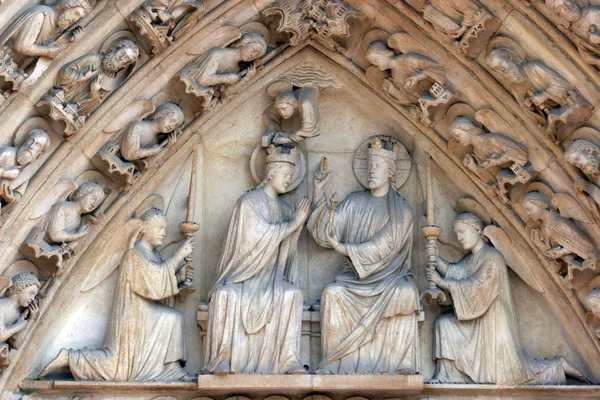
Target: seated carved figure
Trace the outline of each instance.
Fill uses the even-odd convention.
[[[315,199],[319,199],[309,220],[308,229],[317,243],[322,247],[331,248],[348,258],[343,271],[324,290],[321,297],[322,360],[316,374],[415,374],[420,372],[420,358],[417,316],[420,311],[418,291],[411,277],[411,256],[413,244],[413,212],[408,204],[392,187],[396,166],[397,142],[381,140],[377,138],[372,140],[368,158],[368,191],[352,193],[341,202],[333,215],[322,190],[330,175],[319,172],[315,176]]]
[[[202,113],[210,110],[220,98],[227,97],[227,91],[235,84],[239,83],[242,79],[249,80],[256,74],[256,66],[253,62],[248,68],[240,70],[240,62],[250,63],[265,55],[267,48],[266,40],[260,35],[252,32],[245,32],[240,39],[227,48],[213,47],[184,67],[178,74],[179,78],[183,81],[186,87],[186,93],[192,93],[201,100]]]
[[[486,133],[470,119],[463,117],[459,117],[451,123],[449,130],[453,138],[457,140],[462,146],[472,146],[472,152],[465,155],[462,163],[485,183],[494,184],[490,180],[495,181],[500,199],[505,202],[509,201],[506,184],[525,183],[530,180],[531,176],[523,167],[528,163],[528,154],[519,144],[506,136],[496,133]]]
[[[570,24],[566,28],[566,33],[575,43],[584,61],[595,66],[600,68],[600,32],[597,27],[600,27],[600,7],[596,5],[591,5],[580,7],[574,0],[544,0],[545,5],[549,9],[557,16],[565,19]]]
[[[28,136],[24,143],[18,148],[11,146],[0,146],[0,214],[4,214],[12,209],[24,194],[27,187],[27,181],[21,181],[19,178],[22,172],[22,169],[36,160],[49,149],[50,139],[47,133],[40,129],[34,129],[30,131]]]
[[[501,252],[485,242],[482,236],[484,225],[479,217],[471,213],[461,213],[454,222],[453,227],[461,246],[470,253],[455,264],[449,263],[439,257],[436,244],[427,249],[436,253],[437,268],[427,270],[428,278],[440,287],[450,292],[452,298],[454,312],[442,314],[435,321],[433,353],[436,364],[436,371],[430,383],[486,383],[502,385],[549,385],[566,384],[567,375],[586,382],[585,377],[562,357],[543,360],[536,360],[527,355],[521,343],[511,293],[510,284],[506,262]]]
[[[241,196],[235,205],[217,271],[218,278],[209,294],[209,321],[206,339],[205,372],[219,375],[233,373],[304,374],[305,370],[299,360],[303,298],[301,291],[295,284],[297,280],[297,242],[311,205],[305,197],[295,211],[279,197],[291,182],[298,150],[272,146],[268,149],[266,175],[264,181],[255,189]]]
[[[525,105],[538,121],[547,125],[546,133],[552,140],[560,141],[559,134],[560,123],[564,126],[581,124],[589,117],[592,106],[579,92],[575,87],[562,76],[542,62],[537,60],[523,60],[523,54],[518,54],[517,48],[521,49],[512,39],[500,37],[490,44],[492,49],[486,57],[486,62],[490,69],[497,73],[511,84],[526,88],[526,93],[518,93],[518,89],[512,92],[518,101]]]
[[[565,161],[580,169],[589,181],[581,180],[575,183],[578,189],[585,192],[600,206],[600,147],[597,145],[585,139],[577,139],[570,144],[565,153]]]
[[[81,27],[71,27],[84,16],[93,10],[95,1],[81,0],[59,0],[54,6],[38,5],[29,8],[12,21],[0,35],[0,76],[7,82],[12,82],[12,90],[17,90],[20,85],[32,85],[45,70],[47,65],[37,65],[34,70],[25,71],[36,58],[54,59],[67,43],[78,39],[83,31]],[[60,37],[63,32],[67,33]]]

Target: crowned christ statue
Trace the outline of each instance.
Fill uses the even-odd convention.
[[[304,374],[305,370],[299,360],[303,298],[300,289],[294,284],[297,271],[297,242],[310,208],[309,200],[305,197],[295,210],[279,198],[291,183],[297,156],[296,148],[276,147],[272,145],[267,150],[267,164],[265,177],[258,187],[241,196],[235,205],[218,267],[218,278],[209,295],[209,321],[206,348],[206,359],[205,372],[215,374],[246,373],[281,374]]]
[[[396,158],[401,145],[391,138],[384,140],[376,137],[371,141],[368,153],[368,191],[354,192],[341,202],[330,219],[330,211],[323,188],[330,175],[319,172],[315,175],[315,199],[319,199],[308,223],[308,228],[316,242],[323,247],[331,248],[348,258],[344,270],[324,289],[321,299],[322,350],[324,359],[315,373],[320,374],[416,374],[420,369],[419,339],[417,321],[419,310],[419,294],[410,274],[413,236],[413,213],[409,205],[392,187],[396,173]]]

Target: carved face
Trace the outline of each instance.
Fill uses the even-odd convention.
[[[566,19],[570,22],[574,22],[578,20],[581,16],[581,11],[579,7],[575,3],[573,0],[555,0],[551,6],[552,10],[558,15]]]
[[[461,144],[466,146],[470,144],[471,139],[471,135],[472,134],[467,131],[457,127],[454,127],[450,129],[450,133],[454,139],[458,141]]]
[[[277,102],[276,104],[276,108],[280,116],[285,119],[288,119],[292,117],[294,113],[294,108],[291,104],[284,102]]]
[[[575,166],[583,171],[586,176],[592,177],[596,177],[600,176],[600,159],[596,156],[588,152],[578,151],[569,157],[568,161]]]
[[[19,306],[24,308],[29,306],[35,298],[39,292],[39,288],[36,284],[25,288],[20,291],[17,295]]]
[[[27,165],[36,160],[43,152],[45,144],[45,138],[40,135],[31,135],[27,140],[19,149],[17,153],[17,163],[22,166]]]
[[[367,54],[367,60],[373,65],[381,70],[385,70],[388,69],[387,64],[388,66],[389,57],[386,56],[382,54],[377,53],[373,52],[375,53],[371,53]]]
[[[266,53],[264,47],[257,43],[252,43],[245,46],[240,49],[242,61],[247,62],[253,61],[261,57]]]
[[[103,66],[108,70],[113,72],[117,72],[125,68],[130,65],[136,60],[138,55],[134,49],[128,46],[124,46],[109,53],[104,56],[103,62]]]
[[[459,242],[461,246],[464,250],[471,250],[478,244],[481,239],[480,232],[472,226],[466,223],[458,222],[454,224],[454,230],[457,236]]]
[[[166,233],[166,218],[161,215],[156,215],[147,220],[145,225],[143,229],[143,236],[151,246],[156,247],[162,246]]]
[[[390,171],[388,164],[384,158],[379,156],[370,156],[368,163],[368,188],[372,190],[380,188],[389,183],[389,179]]]
[[[61,31],[63,31],[67,29],[81,19],[86,14],[83,7],[74,7],[65,9],[58,15],[57,19],[56,24]]]
[[[530,201],[525,200],[522,204],[527,213],[527,215],[531,218],[535,220],[539,220],[541,217],[543,213],[544,209]]]
[[[488,57],[487,62],[489,67],[494,71],[503,77],[511,82],[516,83],[520,83],[524,81],[525,77],[517,64],[512,61],[509,57],[504,54],[497,52]]]
[[[104,199],[105,195],[104,191],[101,189],[93,190],[87,193],[79,200],[81,207],[82,213],[89,213],[93,211],[101,204]]]
[[[268,168],[268,172],[271,177],[267,184],[273,188],[277,194],[283,194],[287,192],[287,187],[291,184],[294,170],[294,166],[288,163],[278,162],[279,163],[270,164]]]
[[[162,116],[158,121],[160,132],[165,133],[171,132],[177,128],[183,122],[174,114],[173,113]]]

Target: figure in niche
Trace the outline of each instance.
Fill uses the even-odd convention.
[[[318,201],[308,223],[308,229],[319,246],[332,249],[348,258],[343,271],[324,289],[321,298],[322,353],[324,357],[317,370],[316,374],[417,374],[420,370],[420,358],[417,316],[420,311],[418,291],[411,277],[411,255],[413,244],[413,213],[407,202],[397,194],[393,186],[396,173],[396,163],[401,144],[389,137],[383,139],[376,137],[370,143],[368,154],[368,191],[354,192],[342,201],[333,213],[322,190],[330,175],[320,171],[315,175],[314,196]]]
[[[422,121],[427,124],[431,123],[429,107],[447,103],[453,95],[448,89],[449,85],[446,79],[444,67],[431,58],[415,51],[414,40],[405,34],[398,33],[389,37],[387,43],[376,41],[370,44],[366,53],[367,60],[375,67],[381,71],[390,71],[390,77],[384,79],[382,88],[384,92],[397,102],[411,111],[416,111],[419,107]],[[396,54],[396,50],[401,54]]]
[[[160,196],[153,196],[138,209],[134,218],[125,224],[122,230],[129,234],[127,240],[119,239],[129,245],[118,265],[119,273],[110,322],[105,341],[102,347],[97,349],[62,349],[55,359],[51,361],[41,373],[43,378],[56,369],[68,367],[76,380],[123,381],[194,381],[196,377],[188,374],[182,365],[185,361],[185,349],[183,331],[184,326],[183,313],[161,302],[178,294],[179,271],[183,265],[184,258],[190,255],[193,249],[193,237],[183,240],[172,257],[164,260],[157,249],[163,244],[166,228],[166,219],[163,213],[164,202]],[[101,265],[91,273],[106,278],[117,265]]]
[[[41,108],[49,107],[48,115],[53,119],[63,121],[66,125],[64,135],[69,136],[78,131],[83,125],[86,119],[99,107],[109,94],[121,84],[140,54],[137,44],[127,39],[120,39],[111,44],[104,53],[90,53],[76,59],[63,66],[58,72],[54,87],[49,93],[44,96],[37,106]]]
[[[178,74],[179,78],[183,81],[186,87],[186,93],[191,93],[200,99],[202,113],[206,113],[216,105],[219,100],[232,96],[232,86],[249,80],[257,73],[257,61],[266,54],[267,45],[264,37],[257,33],[251,32],[244,32],[240,39],[227,47],[213,47],[184,67]],[[241,63],[250,63],[246,68],[241,68]]]
[[[7,83],[13,84],[11,90],[18,90],[22,86],[32,85],[45,71],[53,59],[69,44],[79,39],[83,32],[83,28],[73,25],[78,21],[93,10],[96,1],[80,0],[59,0],[54,6],[38,5],[29,8],[11,22],[5,30],[0,35],[0,77]]]
[[[527,355],[521,344],[511,293],[507,266],[502,253],[484,241],[483,234],[484,224],[476,214],[462,213],[454,221],[453,228],[463,249],[470,253],[454,265],[440,258],[436,244],[428,245],[428,251],[436,253],[437,269],[427,269],[428,279],[451,294],[454,312],[442,314],[436,319],[434,334],[434,358],[436,362],[436,371],[430,383],[465,383],[509,385],[551,385],[566,384],[567,375],[587,383],[586,377],[562,357],[543,360],[536,360]]]
[[[576,45],[583,60],[590,64],[600,68],[600,32],[597,27],[600,27],[600,7],[595,5],[591,5],[580,7],[574,0],[541,0],[542,3],[557,16],[566,20],[568,24],[563,31]]]
[[[291,182],[297,155],[297,149],[271,146],[267,151],[267,168],[264,181],[256,188],[241,196],[235,206],[218,268],[218,277],[209,295],[209,321],[207,335],[205,372],[219,375],[234,373],[304,374],[305,370],[299,360],[303,299],[302,293],[297,286],[297,242],[310,208],[310,201],[304,197],[295,211],[278,197],[286,191]]]
[[[572,280],[574,272],[585,268],[594,268],[600,258],[600,254],[593,242],[588,237],[569,217],[573,216],[583,223],[591,223],[591,221],[573,198],[565,194],[555,194],[551,203],[559,209],[560,213],[552,207],[546,196],[537,191],[532,191],[522,198],[521,203],[530,218],[528,225],[530,238],[539,249],[550,259],[560,261],[564,264],[558,272],[567,276],[567,280]]]
[[[11,278],[5,277],[0,277],[0,294],[3,296],[0,299],[0,369],[7,367],[10,363],[9,354],[11,348],[17,348],[14,343],[11,343],[11,339],[23,332],[30,322],[35,321],[39,315],[38,293],[41,286],[35,275],[29,272],[19,272]]]
[[[167,49],[172,43],[188,31],[205,13],[205,7],[203,2],[179,0],[146,0],[142,5],[132,12],[128,19],[135,23],[141,35],[145,36],[150,41],[152,48],[152,54],[156,55]]]
[[[504,203],[509,203],[507,184],[526,183],[531,179],[531,174],[524,168],[528,161],[528,153],[518,143],[506,136],[498,133],[485,133],[483,129],[466,117],[458,117],[450,124],[449,131],[453,138],[464,147],[472,146],[472,151],[466,154],[463,159],[463,164],[483,182],[496,188],[498,196]]]
[[[47,151],[50,145],[50,139],[46,131],[39,129],[32,129],[29,133],[25,141],[20,147],[8,146],[4,146],[0,147],[0,215],[3,215],[13,209],[24,194],[26,190],[28,182],[20,179],[23,168],[37,160],[42,155]]]
[[[525,54],[522,48],[513,40],[507,37],[497,37],[490,42],[489,52],[485,59],[489,68],[511,84],[516,85],[513,91],[513,96],[530,111],[535,119],[540,123],[546,125],[546,135],[553,140],[560,141],[559,128],[583,123],[588,119],[593,106],[581,95],[577,89],[558,73],[539,60],[525,60]]]
[[[587,193],[600,207],[600,147],[589,140],[583,139],[577,139],[570,144],[565,153],[565,160],[569,163],[581,170],[588,180],[588,181],[581,179],[576,182],[576,187],[581,191]]]

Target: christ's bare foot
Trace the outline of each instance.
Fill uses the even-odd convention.
[[[69,366],[69,362],[68,351],[67,349],[61,349],[59,353],[44,369],[41,373],[39,378],[44,378],[50,373],[58,369]]]

